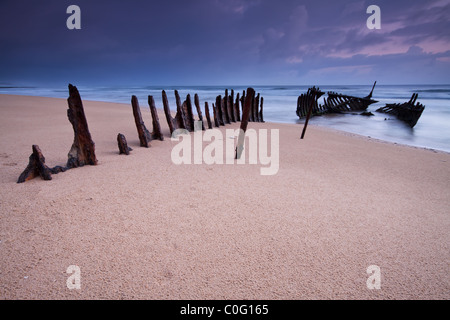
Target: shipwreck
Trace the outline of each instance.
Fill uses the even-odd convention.
[[[334,92],[328,92],[323,105],[319,104],[318,100],[324,93],[314,88],[308,90],[308,93],[300,95],[297,101],[297,116],[301,119],[306,118],[311,107],[311,103],[313,104],[310,116],[315,116],[332,113],[364,112],[371,104],[377,103],[378,101],[372,99],[373,92],[376,84],[375,82],[370,93],[365,97],[358,97],[341,94]],[[313,96],[311,93],[314,91]],[[311,102],[311,99],[315,101]]]
[[[416,125],[424,110],[425,106],[415,101],[419,98],[417,93],[413,93],[411,99],[407,102],[399,104],[399,103],[390,104],[386,104],[386,106],[378,109],[375,111],[377,112],[389,114],[396,116],[398,119],[405,122],[412,128]]]

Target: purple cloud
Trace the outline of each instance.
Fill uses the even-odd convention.
[[[128,81],[150,84],[275,84],[329,83],[333,81],[358,83],[371,82],[376,78],[387,83],[412,81],[431,83],[450,81],[450,3],[440,0],[422,1],[416,0],[376,1],[381,10],[382,30],[370,30],[366,28],[367,7],[374,3],[364,0],[353,0],[334,2],[319,0],[248,0],[132,1],[76,1],[82,11],[82,30],[70,31],[65,27],[66,9],[72,2],[49,0],[44,3],[33,1],[20,2],[5,0],[0,3],[0,60],[2,71],[0,82],[22,82],[68,81],[74,78],[98,84]],[[424,70],[423,77],[416,79],[417,69]]]

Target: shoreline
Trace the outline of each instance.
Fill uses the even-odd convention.
[[[436,153],[440,153],[450,155],[450,152],[448,151],[433,148],[410,145],[402,143],[394,142],[386,140],[375,138],[370,136],[366,136],[361,134],[341,130],[329,127],[313,124],[309,124],[308,127],[316,127],[321,129],[322,130],[329,130],[338,134],[341,134],[346,135],[360,139],[365,139],[369,141],[388,144],[390,145],[421,150],[428,151]]]
[[[439,153],[450,154],[450,151],[447,151],[435,148],[420,146],[411,145],[404,143],[395,142],[372,137],[348,131],[338,129],[322,125],[310,123],[308,127],[313,127],[318,128],[321,130],[329,130],[338,134],[353,136],[357,138],[366,139],[370,141],[373,141],[415,149],[431,151],[432,152]],[[43,96],[23,95],[4,94],[0,93],[0,96],[25,97],[33,98],[56,99],[61,99],[66,100],[63,98],[47,97]],[[95,102],[117,104],[132,108],[131,107],[131,102],[130,104],[119,102],[115,102],[100,100],[93,100],[83,99],[82,95],[83,102]],[[265,121],[265,123],[272,124],[289,125],[293,125],[299,127],[300,133],[303,127],[303,124],[294,123],[278,122]],[[160,121],[165,122],[165,119],[161,105],[161,101],[156,107],[159,113],[163,115],[163,117],[160,116]],[[139,106],[142,108],[149,109],[149,107],[146,103]],[[172,114],[176,110],[176,106],[171,106]]]
[[[170,156],[177,142],[171,141],[165,115],[158,109],[164,141],[152,140],[150,149],[140,147],[131,107],[125,109],[123,104],[83,100],[88,125],[95,145],[98,165],[76,168],[54,175],[50,182],[39,177],[21,184],[15,182],[27,165],[32,144],[39,145],[49,167],[64,164],[73,141],[73,129],[67,117],[67,100],[60,98],[0,95],[0,204],[0,282],[0,299],[52,299],[251,300],[347,300],[450,299],[450,277],[447,271],[449,258],[450,154],[382,142],[329,128],[309,126],[304,140],[300,140],[302,126],[297,124],[249,123],[248,129],[279,130],[279,171],[274,175],[262,177],[259,164],[210,165],[206,164],[175,165]],[[379,265],[381,272],[381,290],[367,288],[368,266]],[[81,269],[81,289],[70,289],[67,285],[71,265]],[[119,155],[116,137],[119,132],[125,135],[132,150],[129,156]],[[147,128],[151,131],[151,115],[142,102],[142,115]],[[221,132],[240,127],[237,123],[218,128]]]

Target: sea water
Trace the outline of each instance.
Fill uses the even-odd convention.
[[[377,84],[374,90],[372,99],[379,101],[369,106],[367,111],[373,112],[374,116],[365,116],[357,114],[332,114],[311,118],[309,124],[332,128],[395,143],[427,148],[450,152],[450,85],[389,85]],[[189,93],[193,103],[196,92],[199,97],[202,110],[204,110],[204,105],[207,101],[212,115],[211,107],[218,95],[224,96],[226,88],[231,95],[231,89],[240,94],[249,86],[175,86],[89,87],[77,86],[83,100],[105,101],[130,104],[132,94],[136,95],[142,108],[148,107],[148,95],[153,95],[157,108],[162,108],[162,90],[166,90],[171,110],[176,111],[174,89],[178,91],[183,102]],[[307,91],[310,86],[277,86],[252,86],[264,99],[264,121],[272,122],[298,124],[300,135],[305,119],[299,119],[296,115],[297,97]],[[401,103],[409,101],[413,93],[418,93],[418,101],[426,107],[415,128],[411,128],[393,116],[374,111],[388,103]],[[0,86],[0,93],[64,98],[68,97],[68,89],[64,86],[57,88],[25,87]],[[325,94],[318,102],[322,104],[327,92],[331,91],[351,96],[364,97],[370,93],[373,84],[365,85],[324,85],[319,87]]]

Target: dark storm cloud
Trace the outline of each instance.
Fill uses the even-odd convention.
[[[386,83],[410,82],[419,67],[426,76],[414,82],[449,82],[450,66],[450,6],[448,1],[345,1],[251,0],[121,1],[13,1],[5,0],[0,3],[0,60],[1,67],[0,82],[35,82],[82,81],[95,84],[218,84],[327,83],[333,82],[360,83],[377,79]],[[81,7],[82,30],[67,30],[66,25],[66,9],[71,3]],[[382,30],[366,29],[367,7],[376,3],[381,8]]]

